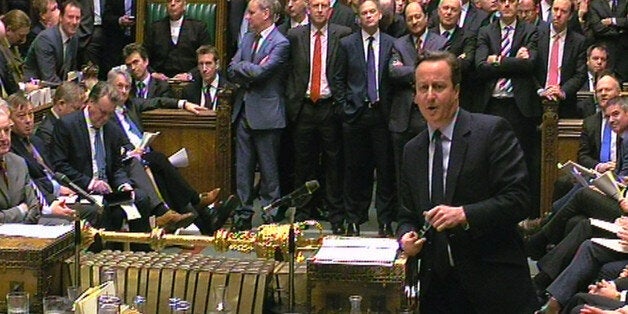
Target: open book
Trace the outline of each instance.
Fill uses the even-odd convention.
[[[368,265],[392,266],[395,260],[399,245],[395,239],[381,238],[367,238],[345,237],[328,236],[324,238],[321,247],[313,258],[313,263],[331,264]]]
[[[593,242],[620,253],[628,253],[628,246],[625,246],[622,244],[620,239],[596,238],[592,238],[591,241]],[[610,232],[615,234],[620,231],[622,227],[616,224],[601,220],[592,218],[590,218],[591,225]]]
[[[594,179],[602,175],[596,171],[592,169],[587,168],[570,160],[563,164],[558,163],[557,167],[564,172],[572,176],[580,185],[585,186],[589,185],[590,180]]]
[[[144,131],[143,134],[141,141],[138,147],[136,148],[145,149],[152,144],[151,143],[155,140],[154,139],[161,133],[159,132],[150,132]]]
[[[608,171],[592,181],[592,185],[593,185],[601,191],[608,196],[612,197],[614,199],[619,201],[623,196],[624,189],[616,179],[614,175],[611,171]]]

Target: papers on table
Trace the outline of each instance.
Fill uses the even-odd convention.
[[[364,238],[342,237],[327,237],[323,239],[322,246],[313,258],[313,263],[330,264],[367,265],[392,266],[396,257],[398,248],[398,244],[394,239],[380,238]]]
[[[154,140],[160,133],[161,132],[150,132],[144,131],[143,134],[141,141],[138,147],[138,148],[142,149],[146,149],[147,147],[151,145],[151,144]]]
[[[72,225],[49,226],[47,225],[40,225],[20,224],[9,223],[0,225],[0,235],[9,236],[15,236],[36,238],[47,239],[55,239],[73,230],[74,226]]]
[[[179,168],[187,167],[189,164],[188,154],[186,148],[181,148],[180,150],[171,155],[168,159],[169,161],[174,167]]]

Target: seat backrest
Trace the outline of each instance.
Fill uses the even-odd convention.
[[[207,29],[210,36],[210,43],[214,46],[216,42],[217,14],[216,16],[217,7],[217,3],[187,3],[186,6],[185,16],[188,18],[206,22]],[[167,4],[162,2],[149,2],[147,5],[145,27],[149,27],[154,22],[167,16]]]

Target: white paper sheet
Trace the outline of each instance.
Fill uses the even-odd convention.
[[[45,225],[40,225],[18,224],[9,223],[0,225],[0,235],[11,236],[16,236],[37,238],[46,239],[55,239],[73,230],[74,226],[72,225],[51,226]]]

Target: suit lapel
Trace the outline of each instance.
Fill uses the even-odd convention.
[[[501,50],[501,29],[499,23],[493,23],[488,27],[491,27],[493,31],[489,32],[489,36],[493,39],[490,41],[492,45],[492,54],[500,54]]]
[[[541,66],[541,73],[543,74],[540,79],[545,82],[547,74],[547,69],[549,57],[550,53],[551,53],[549,45],[550,35],[549,26],[540,28],[539,29],[538,51],[543,52],[538,54],[539,62],[538,64]]]
[[[457,186],[458,178],[468,147],[468,135],[471,131],[469,127],[469,116],[467,112],[460,109],[454,129],[449,158],[449,163],[447,171],[446,188],[446,193],[445,198],[446,204],[453,204],[453,197]]]
[[[261,47],[259,47],[258,51],[255,55],[255,57],[252,63],[259,64],[262,59],[267,56],[274,45],[274,43],[275,33],[279,30],[275,27],[263,41]]]
[[[334,26],[333,28],[331,24],[328,24],[328,29],[327,48],[326,65],[326,69],[329,69],[331,67],[332,61],[337,52],[336,51],[337,43],[338,39],[336,34],[337,30]],[[331,71],[327,71],[328,74]]]
[[[78,131],[77,132],[79,136],[79,141],[82,143],[78,143],[80,147],[84,147],[88,149],[93,160],[95,157],[91,147],[91,143],[89,137],[89,129],[87,125],[87,123],[83,114],[81,114],[78,118],[78,129],[76,130],[80,130],[82,129],[87,131],[85,132]]]
[[[513,36],[513,40],[512,47],[510,51],[510,56],[514,57],[519,49],[522,45],[521,44],[523,40],[524,32],[524,25],[522,21],[518,21]]]
[[[387,69],[388,65],[386,61],[388,56],[388,52],[390,51],[391,41],[384,39],[383,33],[380,32],[379,58],[378,71],[378,82],[380,97],[382,96],[381,93],[382,78],[384,73]]]
[[[420,141],[418,147],[417,157],[418,161],[417,165],[422,168],[417,172],[424,174],[424,177],[417,177],[417,182],[415,182],[416,186],[420,186],[419,191],[419,201],[420,210],[429,210],[431,206],[429,189],[429,185],[425,183],[428,182],[429,178],[428,166],[429,162],[429,150],[428,152],[429,145],[428,132],[424,131],[420,136]]]
[[[155,96],[156,95],[156,91],[157,85],[155,79],[153,79],[152,76],[149,80],[149,82],[147,88],[147,93],[146,98],[151,98]]]

